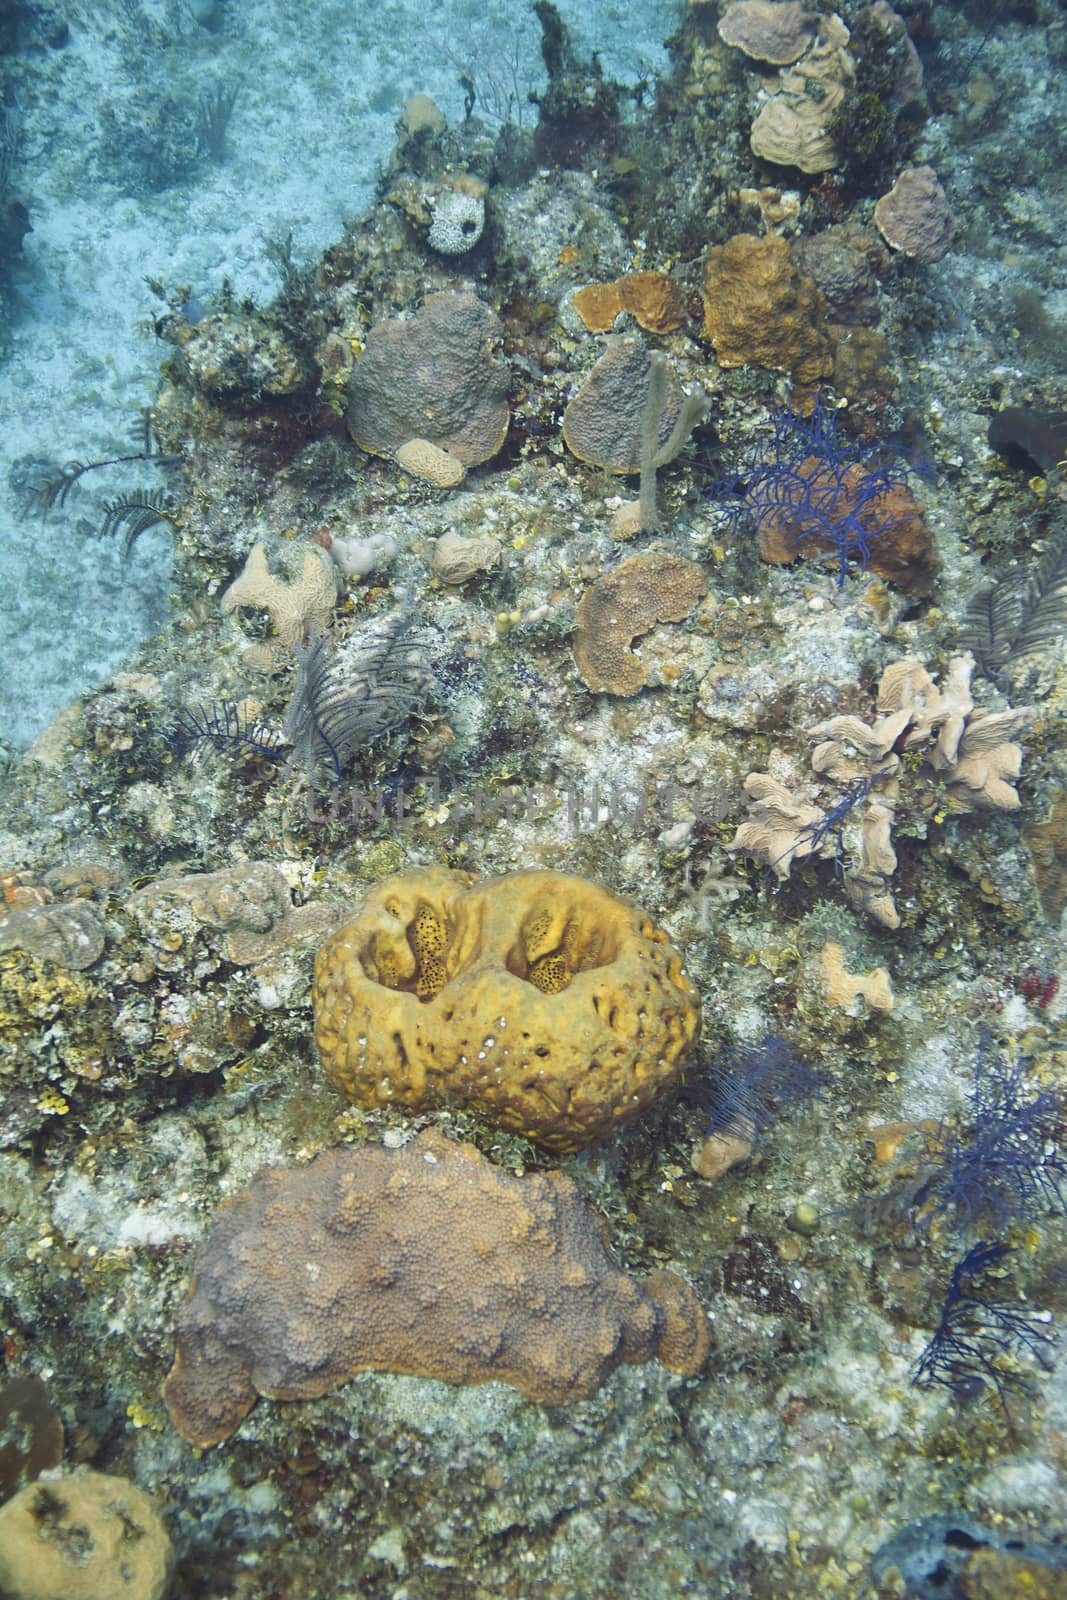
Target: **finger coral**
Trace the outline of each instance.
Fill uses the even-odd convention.
[[[707,1318],[687,1282],[666,1270],[637,1283],[614,1267],[604,1248],[603,1227],[569,1176],[538,1172],[519,1178],[496,1169],[471,1145],[454,1143],[427,1129],[403,1149],[329,1149],[304,1169],[269,1168],[219,1209],[196,1268],[192,1294],[178,1317],[176,1358],[163,1392],[176,1428],[191,1442],[207,1448],[230,1435],[260,1395],[287,1400],[317,1398],[367,1369],[443,1379],[460,1385],[500,1380],[547,1406],[588,1398],[619,1364],[658,1358],[678,1373],[696,1374],[706,1361],[710,1342]]]
[[[677,952],[643,912],[590,881],[551,872],[525,871],[477,883],[467,874],[429,868],[385,879],[373,888],[356,914],[323,945],[317,961],[313,994],[317,1043],[327,1073],[344,1095],[364,1106],[399,1105],[415,1111],[446,1103],[482,1109],[503,1127],[562,1153],[601,1141],[642,1112],[677,1076],[699,1026],[700,1001]]]

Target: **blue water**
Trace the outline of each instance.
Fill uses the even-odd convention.
[[[227,0],[221,10],[209,0],[105,0],[70,12],[70,36],[60,48],[44,41],[27,11],[17,54],[0,58],[17,108],[19,135],[9,189],[28,204],[32,226],[4,297],[11,351],[0,364],[0,566],[0,628],[6,641],[0,696],[0,748],[22,748],[78,693],[108,677],[166,614],[171,544],[164,528],[142,535],[127,562],[120,541],[98,538],[104,500],[161,480],[142,464],[87,475],[72,489],[62,510],[30,515],[19,492],[31,462],[91,461],[136,450],[130,431],[155,391],[159,363],[170,351],[137,327],[160,310],[146,276],[207,298],[228,278],[239,295],[269,299],[278,285],[263,250],[264,237],[292,230],[298,260],[323,249],[368,202],[405,97],[429,92],[454,123],[464,114],[458,75],[464,64],[524,91],[542,82],[538,27],[527,7],[452,0],[431,13],[411,0],[362,7],[340,2],[287,7],[272,0]],[[561,8],[582,49],[599,49],[606,71],[630,82],[663,64],[661,45],[676,10],[664,0],[584,0]],[[205,93],[238,86],[222,159],[197,158],[192,148],[196,106]]]

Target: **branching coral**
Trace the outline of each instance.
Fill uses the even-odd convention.
[[[889,664],[882,676],[872,723],[850,714],[830,718],[808,730],[818,741],[810,757],[813,771],[846,786],[843,793],[827,808],[797,797],[770,774],[751,773],[744,783],[750,798],[749,819],[738,827],[730,848],[763,861],[780,880],[788,877],[793,860],[813,856],[841,859],[846,826],[859,834],[853,841],[853,863],[845,873],[845,892],[875,920],[892,929],[900,925],[889,882],[897,864],[891,836],[897,802],[902,754],[921,751],[924,763],[944,784],[946,809],[960,813],[986,808],[1014,811],[1020,804],[1013,782],[1021,771],[1022,749],[1015,741],[1036,715],[1030,707],[995,712],[975,707],[970,690],[974,659],[967,654],[950,660],[942,689],[919,662],[907,659]]]

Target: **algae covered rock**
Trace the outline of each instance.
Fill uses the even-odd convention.
[[[169,1588],[174,1566],[172,1545],[151,1497],[124,1478],[89,1471],[32,1483],[0,1508],[0,1593],[12,1600],[162,1600]]]
[[[616,1269],[605,1250],[603,1226],[570,1178],[562,1173],[506,1174],[476,1151],[427,1129],[403,1149],[328,1149],[304,1169],[269,1168],[220,1208],[198,1262],[191,1296],[178,1318],[176,1360],[164,1386],[164,1398],[179,1433],[204,1448],[227,1438],[261,1395],[286,1400],[317,1398],[367,1369],[443,1379],[459,1384],[505,1381],[533,1400],[554,1406],[589,1397],[619,1364],[658,1359],[684,1375],[701,1370],[711,1340],[705,1314],[685,1279],[661,1270],[639,1283]]]
[[[601,1141],[638,1115],[677,1077],[699,1027],[700,1001],[677,950],[642,911],[591,881],[552,872],[524,871],[476,883],[470,875],[430,868],[388,878],[374,887],[354,917],[329,938],[318,955],[313,995],[318,1048],[329,1076],[345,1096],[364,1106],[400,1105],[414,1111],[451,1103],[482,1109],[502,1127],[561,1153]]]

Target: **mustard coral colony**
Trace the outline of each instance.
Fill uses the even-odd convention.
[[[479,883],[469,874],[433,868],[387,878],[372,889],[356,914],[325,943],[317,960],[313,995],[317,1043],[325,1068],[340,1092],[362,1106],[400,1106],[414,1111],[442,1105],[468,1105],[483,1110],[500,1126],[556,1152],[574,1151],[604,1139],[645,1110],[677,1076],[699,1028],[700,1000],[677,951],[644,913],[591,881],[550,872],[519,872]]]
[[[559,1405],[589,1397],[618,1365],[657,1358],[678,1373],[696,1374],[705,1362],[711,1341],[706,1317],[686,1281],[664,1270],[637,1283],[616,1269],[604,1249],[602,1228],[572,1179],[558,1172],[515,1178],[496,1169],[471,1145],[453,1143],[428,1129],[400,1151],[330,1149],[304,1169],[270,1168],[219,1209],[197,1266],[192,1293],[178,1320],[176,1358],[163,1390],[174,1425],[191,1442],[210,1447],[232,1433],[260,1395],[289,1400],[318,1398],[366,1369],[445,1379],[454,1383],[507,1382],[542,1404]]]

